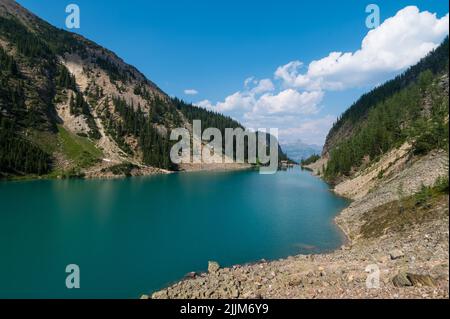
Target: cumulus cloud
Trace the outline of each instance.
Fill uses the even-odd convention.
[[[322,100],[323,96],[323,92],[319,91],[304,92],[300,92],[293,89],[286,89],[277,94],[269,93],[264,94],[254,101],[254,104],[251,112],[246,114],[247,117],[259,114],[265,115],[288,114],[312,114],[317,113],[319,104]]]
[[[269,79],[258,80],[252,80],[253,86],[251,86],[249,82],[245,82],[243,91],[239,91],[226,97],[224,101],[214,104],[207,100],[200,101],[195,105],[220,112],[231,114],[237,112],[247,117],[283,114],[283,115],[294,114],[315,114],[318,110],[318,106],[323,97],[323,92],[319,91],[301,92],[290,88],[274,94],[275,88],[273,82]]]
[[[379,27],[368,32],[362,41],[360,49],[353,52],[331,52],[327,56],[313,61],[306,65],[297,60],[278,67],[274,73],[273,79],[267,78],[261,80],[251,77],[245,79],[242,90],[233,93],[220,102],[214,103],[208,100],[197,102],[198,106],[224,113],[234,117],[250,128],[280,128],[280,138],[285,140],[302,138],[310,143],[322,144],[336,116],[322,114],[325,92],[329,91],[344,90],[359,87],[370,87],[383,82],[414,64],[439,45],[448,34],[449,22],[449,14],[439,18],[434,14],[426,11],[420,12],[416,6],[408,6],[401,10],[394,16],[385,20]]]
[[[241,111],[249,109],[254,104],[255,96],[248,92],[237,92],[227,97],[223,102],[217,103],[215,108],[219,111],[223,112],[238,110],[242,110]]]
[[[207,109],[212,109],[213,107],[213,106],[210,100],[206,99],[204,100],[202,100],[194,104],[197,106],[200,107]]]
[[[449,15],[439,18],[434,14],[427,11],[420,12],[416,6],[408,6],[401,10],[393,17],[387,19],[377,28],[369,32],[363,40],[360,49],[354,52],[332,52],[326,57],[311,62],[304,73],[299,72],[303,64],[299,61],[293,61],[276,69],[275,77],[282,80],[286,87],[309,89],[338,90],[365,85],[372,85],[384,80],[383,75],[388,75],[403,70],[416,63],[428,53],[437,47],[448,34],[449,24]]]
[[[186,89],[185,91],[184,89],[184,94],[187,95],[197,95],[199,92],[197,90],[193,89]]]
[[[273,83],[270,79],[261,79],[263,80],[253,82],[255,85],[256,86],[251,89],[251,93],[256,94],[254,95],[261,94],[267,92],[274,91],[275,89],[275,87]],[[246,86],[248,87],[249,85],[247,82]]]

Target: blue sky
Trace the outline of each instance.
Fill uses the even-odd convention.
[[[370,1],[353,0],[343,1],[239,1],[235,0],[219,1],[159,1],[132,0],[128,1],[84,0],[63,1],[59,0],[18,0],[20,4],[56,26],[65,28],[65,7],[72,2],[80,6],[81,12],[81,28],[75,31],[115,52],[127,62],[137,67],[168,94],[229,114],[249,126],[261,126],[280,127],[281,140],[290,141],[302,139],[307,142],[321,144],[333,120],[364,92],[408,67],[398,59],[380,61],[375,52],[364,52],[346,62],[344,57],[328,70],[327,60],[313,68],[309,65],[311,61],[324,59],[335,51],[355,54],[369,31],[365,24],[367,14],[364,10],[369,3],[375,3],[380,7],[382,23],[409,5],[417,6],[418,10],[398,18],[390,27],[396,29],[413,30],[403,47],[395,48],[395,36],[377,49],[385,56],[401,50],[415,51],[415,47],[422,47],[415,57],[404,63],[413,63],[430,48],[427,44],[437,44],[443,37],[442,24],[448,23],[441,18],[448,13],[448,1],[437,0],[407,1],[402,0]],[[422,14],[421,23],[412,22],[408,17],[418,17],[425,11],[438,14],[435,20]],[[378,37],[373,36],[372,43],[385,38],[380,30]],[[373,62],[372,66],[361,68],[361,61]],[[196,95],[184,94],[187,89],[198,91]],[[432,34],[425,29],[441,28]],[[387,26],[383,34],[393,34]],[[252,78],[244,87],[244,80]]]

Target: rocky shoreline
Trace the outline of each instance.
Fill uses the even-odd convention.
[[[188,165],[184,164],[179,171],[173,171],[147,166],[135,166],[125,171],[118,171],[111,170],[111,167],[101,168],[86,172],[83,178],[90,179],[117,179],[129,177],[150,176],[155,175],[179,173],[206,172],[221,172],[236,171],[252,169],[253,165],[241,164],[222,164]]]
[[[235,171],[248,170],[256,167],[250,164],[231,163],[227,164],[217,163],[215,164],[181,164],[180,168],[180,172],[222,172]]]
[[[304,299],[321,298],[449,298],[449,200],[448,195],[439,196],[423,206],[407,205],[407,199],[418,191],[422,185],[431,186],[439,176],[448,176],[448,154],[438,151],[430,154],[425,158],[391,161],[388,173],[381,179],[365,181],[373,186],[366,194],[358,197],[356,193],[349,197],[355,200],[335,218],[336,223],[348,237],[348,242],[338,250],[327,254],[293,256],[275,261],[263,261],[253,264],[221,268],[214,262],[209,263],[208,272],[199,274],[191,273],[183,280],[163,290],[141,297],[157,299],[274,298]],[[360,174],[373,175],[373,167]],[[364,176],[359,176],[357,182],[361,182]],[[345,193],[337,193],[346,197]]]
[[[132,166],[128,167],[124,167],[120,169],[114,169],[114,167],[102,167],[89,171],[84,174],[83,178],[88,179],[119,179],[128,177],[149,176],[155,175],[170,174],[174,173],[174,172],[149,166]]]
[[[116,165],[99,165],[91,168],[83,172],[79,175],[71,177],[64,177],[63,175],[35,176],[11,176],[11,177],[0,175],[0,181],[21,181],[34,180],[57,179],[73,178],[103,180],[121,179],[131,177],[151,176],[156,175],[164,175],[178,173],[212,172],[223,172],[238,171],[254,169],[254,166],[246,164],[242,164],[194,165],[185,165],[178,171],[172,171],[149,166],[137,165],[133,165],[129,168],[115,170],[114,168],[123,165],[120,164]]]
[[[448,264],[442,262],[448,259],[448,227],[441,227],[443,239],[436,235],[436,224],[431,223],[426,228],[428,232],[419,231],[406,240],[393,236],[389,236],[367,243],[350,244],[333,253],[316,255],[301,255],[270,262],[262,261],[256,264],[220,269],[214,268],[203,274],[190,274],[189,278],[151,296],[155,299],[216,298],[240,298],[244,299],[273,298],[303,298],[307,299],[320,298],[448,298]],[[367,270],[371,270],[374,265],[380,270],[379,288],[368,289],[366,283],[368,276]],[[399,282],[404,277],[412,277],[421,278],[423,283],[418,282],[413,286],[409,279],[397,287],[395,283]],[[426,239],[425,245],[416,245]],[[447,240],[447,245],[442,243]],[[409,240],[414,244],[408,244]]]

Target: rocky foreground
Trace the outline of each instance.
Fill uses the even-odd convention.
[[[448,257],[449,242],[448,221],[448,198],[444,198],[432,208],[438,209],[438,215],[447,216],[443,219],[432,220],[423,225],[415,226],[407,232],[385,234],[379,238],[362,241],[344,246],[340,250],[330,254],[297,256],[273,262],[262,262],[251,265],[220,269],[214,262],[209,264],[209,273],[197,275],[192,273],[190,278],[178,283],[162,291],[153,294],[151,298],[315,298],[449,298]],[[379,288],[368,289],[366,283],[369,273],[375,269],[374,264],[380,270]]]
[[[356,200],[336,218],[336,222],[345,232],[349,240],[340,250],[328,254],[310,255],[301,255],[270,262],[264,261],[249,265],[241,265],[221,269],[217,263],[209,262],[208,273],[199,274],[191,273],[186,279],[152,295],[153,299],[202,298],[379,298],[449,298],[449,196],[441,194],[420,199],[417,194],[422,185],[429,186],[434,184],[437,178],[448,174],[448,155],[443,152],[436,152],[423,159],[398,159],[382,169],[388,173],[383,177],[377,176],[377,181],[366,178],[366,182],[374,184],[369,192],[362,196],[355,196]],[[373,169],[369,168],[357,178],[359,184],[364,174],[373,175]]]

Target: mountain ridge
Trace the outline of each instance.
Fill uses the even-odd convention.
[[[170,163],[169,155],[172,142],[168,140],[168,133],[172,128],[179,127],[190,129],[194,116],[219,129],[243,127],[240,123],[227,116],[196,107],[176,98],[170,97],[135,67],[126,63],[113,52],[77,34],[56,28],[11,0],[0,0],[0,51],[4,59],[0,71],[3,87],[0,91],[0,118],[5,136],[1,159],[1,172],[3,176],[26,175],[77,176],[101,176],[116,170],[115,165],[133,165],[133,172],[139,174],[139,168],[146,172],[163,172],[185,168]],[[25,151],[27,147],[41,150],[44,154],[36,167],[30,164],[32,155]],[[12,67],[15,71],[9,72]]]
[[[281,143],[284,151],[289,158],[299,163],[304,160],[313,155],[321,154],[323,147],[318,145],[312,144],[307,144],[301,140],[297,140],[297,141],[285,143]]]
[[[323,156],[328,156],[331,149],[335,147],[343,140],[347,139],[358,127],[357,122],[361,122],[366,118],[369,111],[379,103],[397,92],[417,80],[419,75],[426,70],[431,70],[433,73],[442,72],[442,70],[448,70],[448,59],[449,41],[448,37],[434,50],[416,64],[410,67],[405,71],[393,79],[388,81],[365,94],[364,94],[343,113],[334,124],[327,135],[323,151]]]

